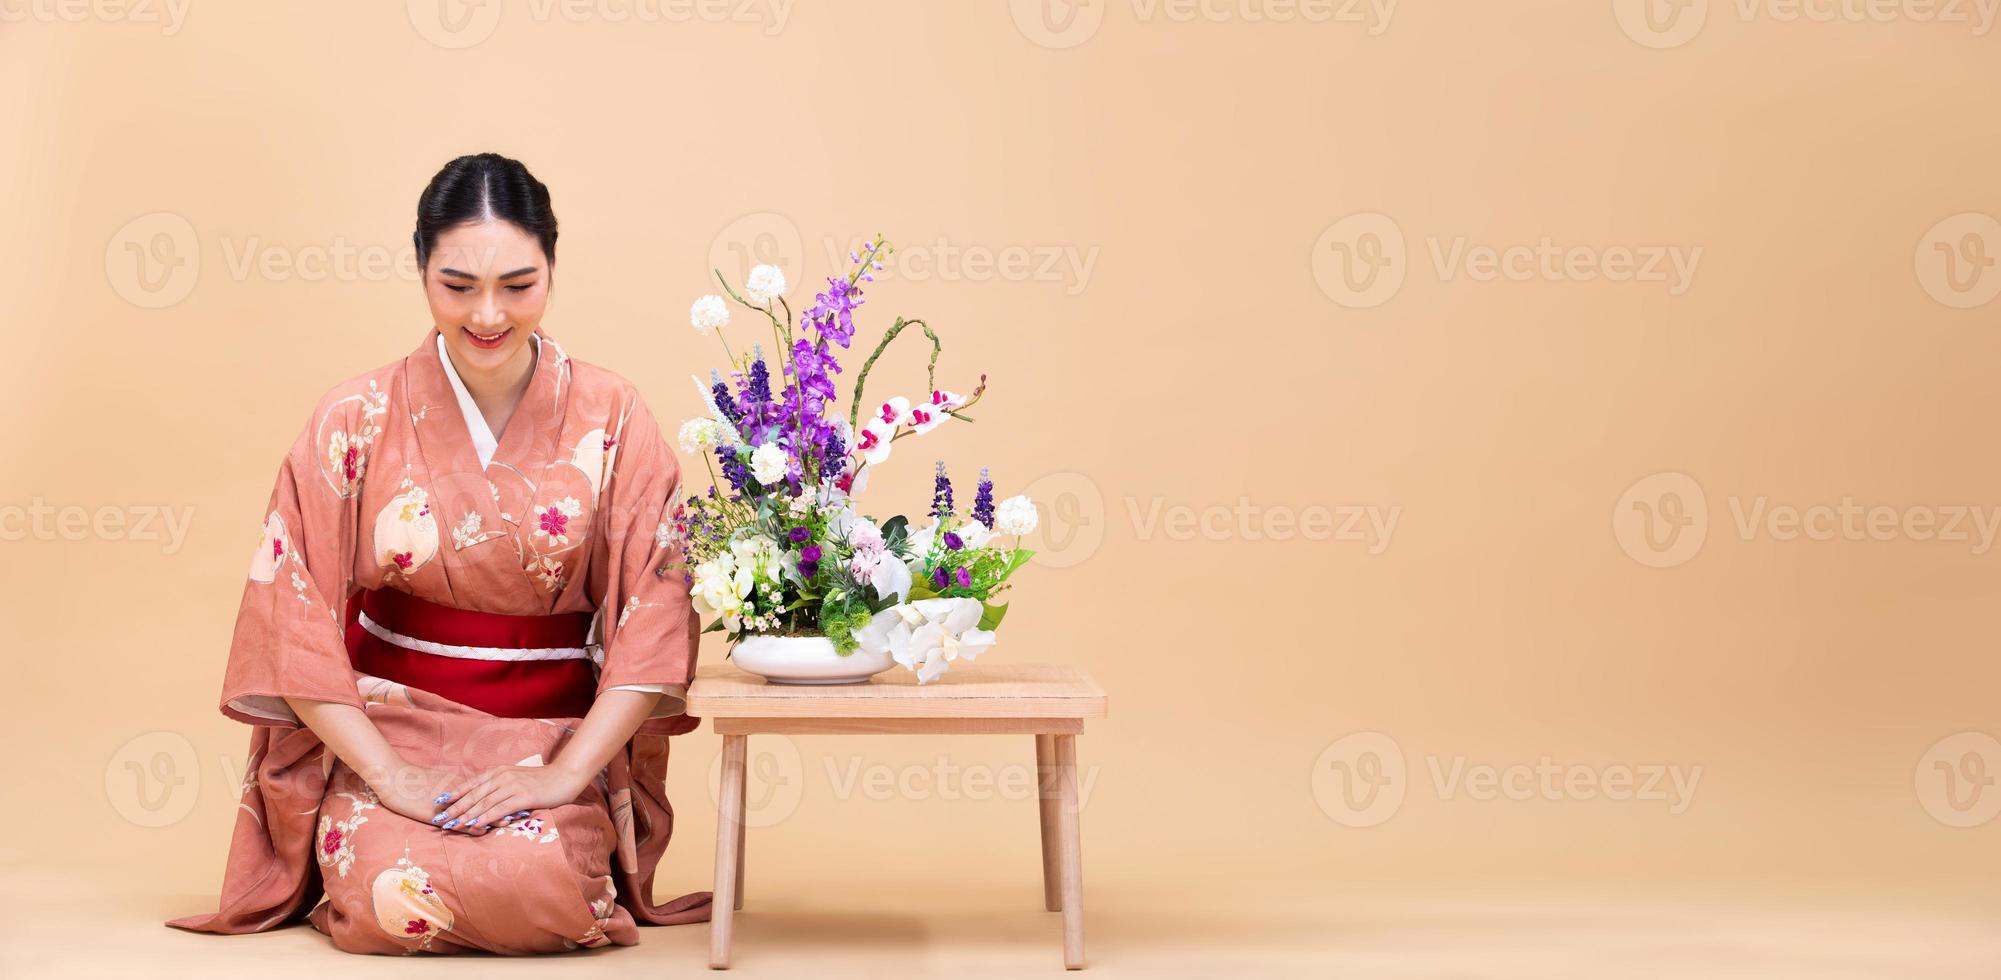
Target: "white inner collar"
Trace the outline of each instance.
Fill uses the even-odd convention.
[[[480,410],[454,367],[441,333],[437,337],[438,351],[443,368],[457,399],[460,411],[482,467],[488,466],[497,448],[497,440]],[[535,345],[538,366],[540,353],[540,335],[530,333]]]

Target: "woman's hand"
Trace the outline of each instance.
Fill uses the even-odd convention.
[[[453,787],[467,781],[464,771],[413,765],[400,762],[359,773],[374,792],[382,806],[402,816],[421,822],[430,822]]]
[[[588,786],[589,776],[576,773],[566,766],[554,765],[533,766],[503,765],[480,772],[450,790],[432,810],[419,819],[433,820],[441,828],[478,835],[532,810],[549,808],[574,802]]]

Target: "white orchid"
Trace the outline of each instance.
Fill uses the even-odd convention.
[[[951,417],[950,412],[966,404],[964,396],[949,391],[937,390],[932,392],[928,403],[915,406],[908,411],[904,422],[917,434],[926,434]]]
[[[774,539],[763,533],[737,536],[729,543],[730,553],[740,565],[754,569],[760,578],[773,582],[777,581],[777,576],[771,572],[777,567],[778,558],[782,550]]]
[[[938,523],[934,519],[931,523],[908,532],[906,540],[906,552],[911,555],[908,567],[913,574],[922,573],[924,563],[939,533]]]
[[[896,605],[873,616],[868,624],[854,634],[860,649],[874,653],[889,651],[898,664],[917,673],[920,685],[935,679],[962,657],[970,662],[996,643],[994,632],[977,628],[984,609],[978,600],[969,598],[934,598]]]
[[[906,421],[911,405],[910,400],[903,396],[895,396],[880,404],[870,415],[871,422],[879,422],[892,428]]]
[[[697,565],[693,571],[693,582],[690,592],[704,612],[722,617],[731,630],[737,629],[744,604],[751,596],[756,584],[754,566],[740,563],[734,554],[725,553],[710,561]]]
[[[854,442],[854,451],[860,456],[864,466],[882,463],[890,456],[896,423],[884,423],[876,419],[872,419],[863,426],[860,434]]]
[[[755,305],[764,305],[786,292],[787,284],[783,271],[777,265],[761,264],[754,267],[747,277],[744,291],[746,300]]]

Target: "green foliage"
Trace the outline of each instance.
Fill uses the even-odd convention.
[[[843,590],[829,594],[822,602],[819,611],[821,630],[833,643],[838,653],[843,656],[851,655],[858,645],[852,633],[866,626],[872,617],[872,611],[865,597],[855,591]]]

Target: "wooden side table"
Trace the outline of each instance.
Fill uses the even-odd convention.
[[[687,695],[688,714],[707,718],[724,741],[711,927],[711,968],[727,969],[731,962],[733,913],[743,903],[745,776],[748,737],[753,734],[1032,734],[1035,738],[1046,909],[1062,912],[1065,967],[1080,970],[1084,963],[1075,740],[1085,719],[1106,717],[1107,695],[1081,670],[1066,666],[998,662],[989,664],[962,664],[934,683],[919,686],[910,672],[893,668],[868,683],[819,686],[770,684],[727,663],[702,666]]]

